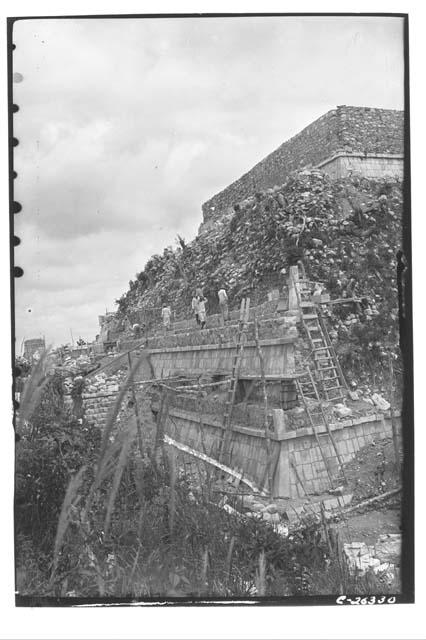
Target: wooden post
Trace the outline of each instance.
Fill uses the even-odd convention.
[[[169,393],[167,389],[164,389],[162,395],[160,407],[156,420],[156,435],[154,449],[154,454],[153,458],[156,464],[158,461],[158,451],[159,447],[163,453],[164,435],[164,427],[168,416],[169,410]]]
[[[200,441],[202,448],[202,452],[207,456],[207,450],[205,444],[204,432],[203,413],[201,402],[202,395],[201,394],[201,387],[198,379],[198,389],[199,403],[198,407],[199,409],[199,429]],[[210,498],[211,481],[210,472],[207,464],[204,466],[206,475],[208,494]]]
[[[137,429],[138,443],[139,451],[142,458],[143,456],[142,438],[140,418],[138,409],[137,400],[134,388],[133,379],[130,386],[131,390],[134,409],[135,414]],[[131,370],[132,366],[130,352],[128,352],[129,369]]]
[[[205,462],[221,470],[226,474],[235,478],[240,482],[246,484],[253,492],[267,498],[266,494],[261,487],[256,486],[253,482],[243,475],[241,471],[236,471],[230,467],[221,463],[217,460],[198,451],[193,449],[190,447],[173,439],[166,434],[163,437],[163,442],[168,445],[173,446],[180,450]]]
[[[297,266],[291,266],[289,270],[288,287],[288,294],[289,298],[288,305],[289,310],[299,309],[299,294],[298,290],[299,284],[299,271]]]
[[[398,436],[394,412],[394,375],[392,354],[390,350],[388,354],[389,368],[389,394],[390,410],[392,430],[393,446],[394,444],[395,461],[396,467],[399,473],[400,462],[399,459],[399,447]]]
[[[224,417],[224,427],[220,438],[218,454],[219,461],[222,462],[224,458],[230,463],[231,461],[229,451],[230,445],[230,441],[232,437],[232,413],[235,401],[240,368],[245,345],[247,325],[249,318],[250,298],[242,298],[240,310],[240,319],[237,337],[236,352],[233,361],[231,377],[229,383],[229,388],[227,394],[227,399],[225,403],[226,409]]]
[[[264,360],[259,339],[259,335],[258,322],[256,317],[254,317],[254,335],[259,359],[262,384],[264,408],[264,430],[265,436],[266,464],[268,479],[268,489],[270,494],[272,495],[272,483],[271,460],[271,453],[270,438],[268,420],[268,401],[266,388],[266,384]]]
[[[294,458],[293,455],[290,455],[289,458],[290,465],[292,468],[296,476],[297,481],[298,481],[302,488],[309,502],[311,502],[312,501],[310,496],[300,475],[298,471],[296,463]]]

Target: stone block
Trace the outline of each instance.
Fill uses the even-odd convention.
[[[279,437],[287,432],[289,427],[289,423],[284,411],[281,409],[272,409],[272,416],[274,428],[275,433],[277,437]]]
[[[362,432],[361,432],[363,436],[367,436],[367,435],[371,434],[371,429],[372,423],[367,423],[362,425]]]
[[[305,449],[300,452],[300,454],[302,463],[306,464],[311,462],[311,450],[309,449]]]
[[[348,454],[348,448],[347,443],[345,440],[341,440],[337,445],[339,453],[342,455]]]
[[[320,485],[321,485],[320,481],[317,477],[309,481],[310,490],[313,492],[319,492],[321,489]]]
[[[366,445],[367,445],[371,444],[374,439],[374,436],[371,434],[367,434],[363,437],[365,437],[365,441]]]
[[[353,494],[344,494],[344,495],[339,497],[339,502],[343,508],[344,507],[349,506],[351,503],[353,498]]]
[[[311,461],[314,463],[316,463],[322,460],[321,455],[321,453],[318,447],[317,446],[313,446],[310,450]]]
[[[315,474],[314,473],[311,464],[303,464],[302,469],[303,476],[308,480],[309,480],[313,479]]]
[[[358,451],[358,447],[355,447],[352,439],[348,439],[346,442],[348,453],[353,454],[357,449]]]
[[[333,498],[329,498],[325,500],[324,501],[324,505],[326,509],[327,510],[331,511],[336,509],[339,507],[339,503],[338,498],[334,497]]]
[[[296,465],[300,465],[302,461],[301,456],[301,455],[300,451],[294,451],[293,456],[294,456],[294,460],[296,464]]]
[[[321,513],[321,506],[320,502],[311,502],[307,507],[307,511],[313,512],[313,513],[317,515]]]
[[[314,474],[318,475],[322,473],[325,469],[324,464],[324,462],[322,458],[321,459],[316,461],[312,463],[312,466]]]

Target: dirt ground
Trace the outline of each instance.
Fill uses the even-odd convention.
[[[345,472],[348,482],[345,492],[353,494],[353,504],[395,489],[401,485],[401,478],[395,460],[393,439],[389,438],[373,444],[368,445],[360,450],[353,459],[345,467]]]
[[[400,524],[400,512],[399,508],[385,508],[358,515],[348,515],[345,520],[332,526],[339,531],[341,539],[344,543],[349,543],[354,541],[363,542],[369,545],[373,545],[382,534],[394,534],[401,533]]]

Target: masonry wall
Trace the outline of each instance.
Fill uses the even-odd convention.
[[[78,406],[81,414],[89,424],[95,424],[102,428],[105,424],[108,416],[131,369],[139,361],[139,368],[135,371],[133,379],[135,384],[134,389],[138,402],[145,403],[147,398],[144,387],[141,381],[149,380],[152,376],[152,371],[149,364],[149,359],[141,349],[112,358],[110,363],[105,364],[102,368],[93,372],[84,378],[84,386]],[[121,406],[118,417],[126,415],[127,405],[133,398],[130,387],[126,393]],[[68,406],[75,412],[77,402],[69,395],[72,384],[68,384],[65,390]]]
[[[217,372],[218,374],[229,375],[232,369],[233,363],[237,350],[235,343],[218,345],[208,345],[154,349],[150,350],[151,358],[155,377],[159,378],[174,375],[178,372],[185,372],[192,374]],[[295,371],[294,351],[294,339],[289,338],[261,340],[261,346],[265,361],[265,375],[271,375],[284,376],[289,375]],[[257,377],[261,376],[259,359],[255,343],[249,341],[245,346],[241,362],[240,376],[248,375]]]
[[[400,111],[363,107],[339,106],[325,114],[275,150],[240,178],[202,205],[204,222],[218,218],[231,210],[233,205],[259,190],[263,190],[282,184],[290,173],[310,165],[316,166],[339,152],[369,154],[404,155],[404,113]],[[359,164],[360,168],[368,166]]]
[[[275,431],[270,430],[271,446],[271,467],[273,474],[273,496],[293,499],[306,496],[297,476],[301,478],[308,493],[327,491],[330,487],[326,466],[312,429],[308,427],[296,431],[282,432],[275,426]],[[197,413],[171,408],[165,431],[174,439],[212,457],[216,457],[223,429],[223,420],[219,417],[203,416],[202,427]],[[231,451],[231,466],[236,469],[242,469],[247,478],[262,488],[266,483],[267,461],[264,430],[234,424]],[[344,463],[349,462],[361,448],[372,442],[391,437],[392,429],[390,421],[378,413],[364,418],[347,420],[330,425],[340,455]],[[339,468],[336,452],[327,438],[321,437],[322,447],[330,472],[337,475]]]
[[[104,373],[98,374],[86,382],[85,388],[82,394],[82,403],[84,415],[87,422],[95,424],[101,427],[105,425],[109,413],[114,405],[119,392],[120,386],[125,376],[125,372],[119,372],[108,376]]]
[[[269,319],[275,315],[277,307],[277,300],[268,301],[256,306],[251,306],[249,310],[249,320],[252,322],[255,316],[262,324],[262,320]],[[171,323],[169,334],[178,334],[188,332],[194,333],[194,329],[199,333],[199,329],[194,317],[187,319],[179,320]],[[213,329],[221,329],[223,325],[222,315],[218,313],[216,314],[209,314],[207,318],[205,331],[199,334],[204,340],[207,335],[206,331]],[[164,339],[165,333],[159,313],[158,317],[151,328],[151,332],[159,334],[148,341],[148,346],[155,346],[155,341]],[[120,350],[132,349],[134,345],[142,343],[142,339],[136,340],[130,337],[126,338],[120,337],[119,342]],[[132,323],[144,324],[144,310],[130,312],[130,318]],[[240,309],[229,310],[228,317],[228,324],[234,325],[238,324],[240,315]],[[177,342],[174,346],[178,346]]]
[[[223,419],[203,416],[202,428],[196,414],[177,409],[171,409],[166,426],[167,434],[178,441],[210,456],[217,459],[220,441],[223,430]],[[259,486],[266,482],[266,469],[267,460],[264,434],[262,430],[253,428],[246,428],[242,426],[234,426],[235,429],[231,445],[232,452],[231,459],[232,468],[242,470],[248,479],[252,480]],[[273,459],[279,452],[279,442],[273,441],[272,445]],[[183,454],[183,457],[194,461],[193,457]]]
[[[282,483],[282,487],[288,486],[289,497],[304,497],[304,492],[298,480],[295,467],[308,492],[321,492],[329,489],[329,483],[327,471],[320,449],[310,429],[302,429],[291,433],[287,438],[281,441],[281,473],[289,475]],[[378,414],[348,421],[330,426],[332,431],[339,454],[344,463],[350,461],[359,450],[373,441],[378,441],[392,436],[392,427],[390,422]],[[332,475],[339,475],[339,465],[336,453],[329,439],[322,437],[321,442],[322,448]]]
[[[377,156],[371,155],[338,155],[322,164],[320,169],[334,179],[342,178],[350,173],[358,173],[367,178],[378,178],[388,176],[402,180],[404,175],[404,159],[402,155],[389,156],[381,155]]]
[[[162,335],[158,335],[147,340],[147,347],[151,350],[159,348],[215,345],[219,346],[233,342],[236,342],[239,329],[238,324],[228,324],[223,327],[212,327],[194,331],[195,326],[195,320],[193,325],[189,330],[185,330],[175,333],[163,331]],[[262,320],[258,322],[258,333],[260,340],[264,340],[276,338],[297,338],[296,325],[296,315],[288,317],[278,317]],[[245,335],[248,342],[253,342],[255,334],[255,326],[253,322],[249,322],[246,326]]]

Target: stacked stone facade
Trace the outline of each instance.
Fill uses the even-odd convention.
[[[357,171],[369,177],[380,177],[388,173],[402,177],[403,171],[404,137],[404,112],[366,107],[339,106],[322,116],[279,147],[240,178],[202,205],[204,223],[219,218],[232,210],[232,206],[257,191],[263,190],[282,184],[291,172],[308,167],[319,167],[333,177],[342,177],[350,171]],[[350,158],[344,163],[341,158]]]

